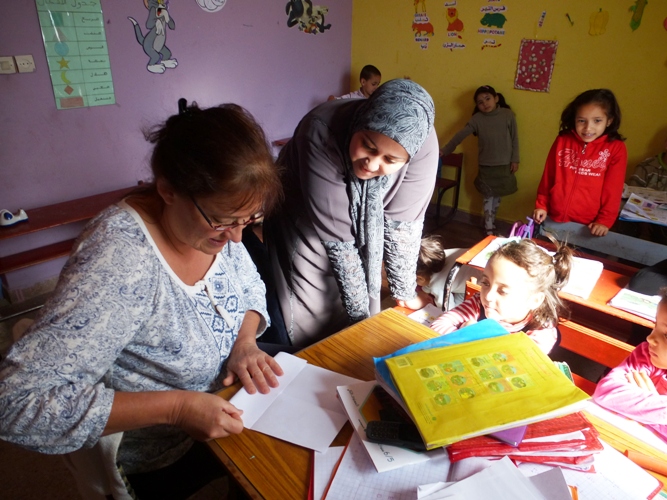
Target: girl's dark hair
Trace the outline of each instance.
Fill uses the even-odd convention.
[[[576,131],[576,115],[580,107],[589,104],[596,104],[603,108],[608,118],[612,120],[610,125],[604,130],[607,137],[607,141],[619,140],[623,141],[626,139],[620,134],[619,130],[621,123],[621,111],[615,96],[611,90],[607,89],[591,89],[580,94],[570,103],[569,103],[561,114],[559,135],[563,135],[571,131]]]
[[[506,102],[504,96],[500,93],[496,92],[494,88],[490,86],[485,85],[478,88],[475,92],[473,99],[475,106],[472,114],[474,115],[480,111],[477,106],[476,102],[479,95],[485,93],[491,94],[495,99],[496,95],[499,99],[498,102],[498,106],[504,108],[511,109],[509,105]]]
[[[261,201],[266,213],[280,200],[282,193],[279,171],[275,164],[264,133],[259,125],[245,109],[235,104],[226,104],[201,110],[195,102],[188,106],[183,98],[179,102],[179,113],[170,117],[164,123],[144,132],[146,139],[154,145],[151,162],[154,179],[164,178],[173,189],[180,194],[197,198],[215,194],[227,196],[238,205],[230,208],[239,209],[252,202]],[[147,189],[155,189],[155,181]]]
[[[533,280],[534,286],[534,293],[544,293],[545,298],[542,304],[532,312],[532,319],[527,326],[528,330],[555,327],[558,323],[558,319],[565,311],[565,307],[558,294],[558,293],[567,283],[572,266],[573,253],[571,248],[549,236],[556,249],[553,257],[533,241],[529,239],[522,239],[517,242],[511,242],[504,245],[494,252],[489,261],[502,257],[524,269]]]
[[[438,236],[433,235],[422,238],[421,241],[417,265],[417,274],[423,276],[430,276],[441,271],[445,265],[445,253],[441,242]]]

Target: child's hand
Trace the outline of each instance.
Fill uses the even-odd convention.
[[[516,173],[518,171],[519,167],[519,163],[515,162],[511,162],[510,165],[510,169],[512,173]]]
[[[473,325],[473,324],[477,323],[477,319],[471,319],[467,321],[460,325],[459,329],[469,326]]]
[[[535,209],[533,213],[533,219],[536,223],[541,224],[545,219],[547,215],[547,211],[542,209]]]
[[[609,229],[609,228],[602,224],[596,223],[592,223],[588,225],[588,226],[593,236],[604,236],[608,233]]]
[[[646,372],[633,370],[626,374],[626,378],[631,385],[634,385],[641,389],[645,390],[651,393],[658,394],[658,392],[654,385],[652,381],[649,377]]]
[[[433,300],[431,296],[422,291],[420,291],[416,297],[410,300],[396,300],[398,306],[407,308],[413,310],[417,310],[421,309],[430,303],[433,303]]]

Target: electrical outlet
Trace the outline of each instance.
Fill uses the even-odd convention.
[[[26,73],[35,71],[35,66],[34,61],[32,55],[18,55],[14,56],[19,73]]]
[[[0,58],[0,74],[12,74],[17,72],[17,69],[14,60],[13,56],[4,56]]]

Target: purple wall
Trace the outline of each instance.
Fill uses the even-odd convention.
[[[247,108],[263,126],[270,140],[289,136],[302,116],[329,95],[348,91],[351,45],[352,0],[338,0],[330,4],[326,21],[333,27],[324,33],[307,34],[286,26],[285,1],[231,0],[218,13],[207,13],[200,8],[195,0],[171,0],[169,10],[177,28],[167,33],[167,44],[180,65],[160,75],[151,74],[145,69],[148,59],[136,39],[128,16],[136,17],[145,32],[146,10],[141,0],[102,0],[116,100],[115,105],[57,111],[51,85],[34,0],[7,2],[0,17],[0,55],[33,54],[37,72],[24,74],[0,75],[0,209],[31,208],[128,186],[149,177],[147,164],[149,149],[141,134],[141,128],[163,120],[177,111],[177,99],[183,96],[205,108],[222,102],[235,102]],[[14,252],[15,241],[2,242],[1,255]]]
[[[116,105],[58,111],[55,105],[34,0],[6,3],[0,18],[0,55],[32,54],[37,68],[35,73],[0,75],[0,136],[2,144],[0,151],[0,208],[30,208],[127,186],[147,176],[147,156],[149,149],[140,132],[142,126],[151,125],[176,112],[178,97],[194,100],[205,107],[224,102],[235,102],[247,108],[263,125],[270,140],[290,135],[302,115],[332,93],[346,91],[350,65],[352,0],[338,0],[331,7],[326,19],[333,27],[324,33],[307,34],[286,26],[285,0],[269,2],[265,0],[230,0],[218,13],[207,13],[200,8],[195,0],[170,0],[170,13],[176,24],[176,30],[168,31],[167,44],[180,65],[159,76],[146,71],[147,57],[136,40],[128,15],[144,24],[147,12],[141,0],[102,1],[116,97]]]

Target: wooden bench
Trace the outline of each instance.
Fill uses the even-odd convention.
[[[135,187],[131,187],[99,194],[42,207],[26,210],[29,219],[10,226],[0,227],[0,241],[22,236],[44,230],[89,219],[111,204],[119,200]],[[4,274],[57,258],[68,255],[74,242],[74,238],[3,257],[0,257],[0,274]]]
[[[10,226],[0,226],[0,241],[20,237],[49,229],[90,219],[108,206],[118,201],[136,187],[130,187],[37,208],[25,210],[29,218]],[[0,275],[15,271],[69,255],[75,239],[64,240],[5,256],[0,258]],[[41,306],[32,306],[0,316],[0,322],[20,315],[30,310],[33,310]]]
[[[560,334],[560,347],[606,367],[613,368],[619,364],[633,351],[634,347],[626,343],[581,325],[573,321],[561,319],[558,326]],[[590,395],[594,392],[597,381],[590,380],[573,372],[574,383],[581,389]],[[472,296],[480,290],[480,286],[474,283],[467,282],[465,295],[466,299]]]

